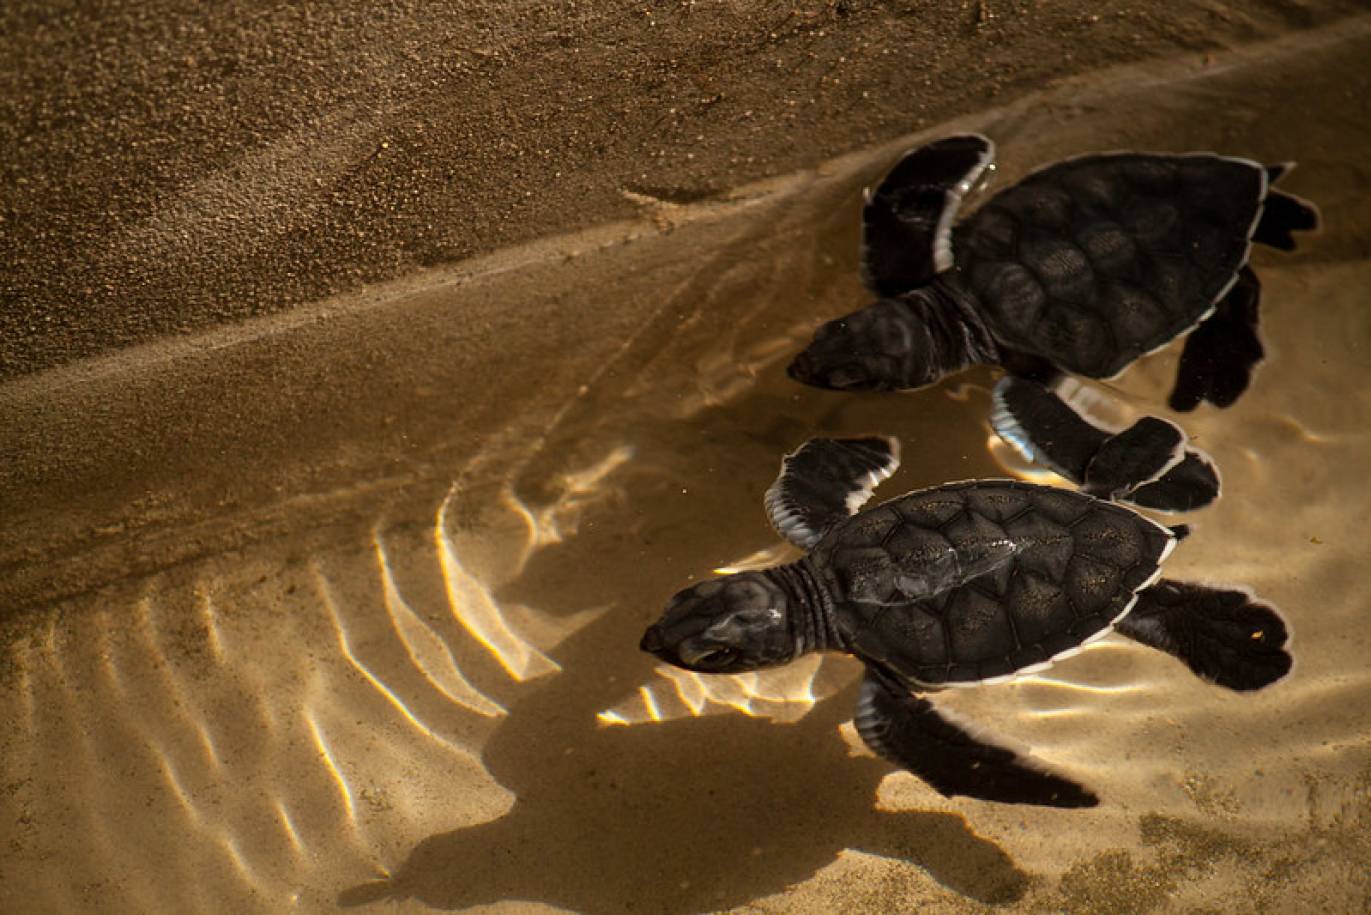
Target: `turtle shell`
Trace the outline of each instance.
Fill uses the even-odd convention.
[[[1136,593],[1156,580],[1160,564],[1175,543],[1173,532],[1129,509],[1073,491],[1013,481],[978,481],[945,485],[912,493],[851,516],[832,528],[810,552],[810,559],[834,600],[837,628],[855,654],[913,683],[931,687],[981,682],[1042,666],[1108,631],[1133,603]],[[949,558],[955,556],[959,572],[948,574]]]
[[[1247,255],[1267,190],[1266,172],[1257,162],[1208,154],[1171,155],[1122,153],[1079,157],[1045,168],[1000,193],[954,229],[952,246],[958,271],[948,279],[971,293],[992,335],[1003,347],[1044,357],[1061,368],[1089,377],[1110,378],[1138,357],[1161,346],[1198,324],[1231,286]]]

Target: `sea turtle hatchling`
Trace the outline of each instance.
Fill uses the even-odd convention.
[[[789,367],[790,376],[809,385],[842,390],[906,390],[920,388],[973,364],[996,364],[1021,377],[1047,383],[1065,372],[1096,379],[1112,378],[1141,356],[1188,332],[1170,405],[1188,411],[1204,401],[1227,407],[1244,391],[1264,351],[1257,328],[1261,286],[1248,261],[1252,242],[1292,251],[1295,232],[1317,228],[1320,216],[1313,204],[1272,187],[1293,164],[1265,165],[1249,159],[1206,153],[1171,154],[1126,152],[1084,155],[1046,166],[998,193],[954,226],[963,197],[993,169],[994,145],[983,135],[948,136],[908,152],[867,197],[863,211],[862,277],[879,301],[823,325]],[[1026,424],[1020,434],[1036,439],[1039,429]]]
[[[814,650],[852,653],[867,666],[854,724],[870,749],[920,777],[942,794],[1065,807],[1094,806],[1098,798],[1082,786],[955,723],[922,695],[947,687],[991,683],[1043,668],[1112,631],[1173,655],[1206,680],[1236,690],[1259,689],[1283,677],[1291,667],[1286,627],[1277,611],[1242,592],[1160,579],[1159,567],[1173,549],[1179,534],[1125,507],[1074,491],[1008,480],[960,482],[919,490],[864,510],[857,510],[898,464],[894,438],[813,439],[787,457],[764,502],[775,529],[809,553],[795,563],[711,579],[677,593],[641,640],[641,648],[676,666],[702,673],[734,673],[781,665]]]

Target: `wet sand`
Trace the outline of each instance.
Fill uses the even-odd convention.
[[[883,492],[1006,471],[987,444],[987,372],[906,397],[844,396],[794,387],[780,370],[814,325],[857,301],[855,218],[860,189],[914,138],[586,233],[555,238],[320,305],[35,376],[0,387],[6,415],[48,420],[7,437],[6,574],[7,633],[0,815],[14,823],[0,893],[4,910],[210,911],[453,909],[616,911],[977,911],[1363,911],[1371,899],[1371,764],[1362,586],[1368,394],[1362,379],[1371,332],[1363,302],[1371,286],[1366,20],[1201,62],[1192,58],[1109,74],[950,125],[986,130],[1000,145],[1000,184],[1058,156],[1098,147],[1205,148],[1300,164],[1287,186],[1323,205],[1328,229],[1291,258],[1260,252],[1269,361],[1236,407],[1177,418],[1222,468],[1226,492],[1167,566],[1176,577],[1245,583],[1283,608],[1293,625],[1296,672],[1259,696],[1233,696],[1199,683],[1166,658],[1112,638],[1037,677],[948,697],[947,704],[1094,786],[1105,801],[1094,811],[1051,811],[945,799],[863,751],[848,725],[857,665],[840,657],[759,678],[686,678],[656,669],[635,643],[666,597],[691,579],[775,545],[760,505],[781,454],[814,432],[890,431],[905,441],[905,465]],[[1128,407],[1156,411],[1175,371],[1174,347],[1133,368],[1113,389]]]
[[[940,0],[911,4],[848,0],[516,2],[391,3],[333,0],[275,6],[246,0],[190,7],[160,0],[89,5],[9,0],[0,14],[0,379],[163,337],[205,330],[548,235],[636,217],[659,203],[708,199],[747,182],[792,172],[1107,65],[1178,53],[1201,55],[1335,20],[1365,8],[1359,0],[1178,0],[1163,7],[1113,0],[1040,3],[1021,0]]]

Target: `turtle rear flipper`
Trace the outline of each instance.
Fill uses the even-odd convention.
[[[1284,251],[1292,251],[1297,247],[1292,231],[1311,231],[1317,229],[1320,223],[1319,209],[1313,203],[1283,191],[1271,190],[1268,194],[1260,221],[1253,236],[1253,241]]]
[[[1111,433],[1094,425],[1048,388],[1033,381],[1009,376],[998,382],[994,390],[991,423],[998,435],[1027,459],[1044,466],[1082,486],[1087,493],[1112,500],[1130,502],[1165,511],[1184,511],[1208,505],[1219,495],[1218,475],[1203,454],[1186,446],[1184,432],[1168,421],[1148,416],[1119,433]]]
[[[994,145],[985,137],[973,133],[942,138],[907,153],[874,191],[868,193],[863,212],[862,274],[865,284],[879,296],[896,296],[926,284],[938,273],[952,266],[950,234],[961,200],[975,186],[994,160]]]
[[[1265,354],[1258,330],[1261,289],[1260,281],[1250,267],[1244,265],[1232,287],[1216,306],[1214,313],[1188,336],[1180,359],[1175,386],[1169,400],[1171,408],[1180,412],[1189,412],[1206,400],[1221,408],[1231,406],[1248,387],[1253,369]]]
[[[1258,224],[1253,235],[1253,241],[1284,251],[1295,250],[1296,242],[1291,233],[1295,231],[1310,231],[1318,229],[1320,224],[1320,214],[1316,204],[1291,194],[1271,188],[1268,192]],[[1294,168],[1294,162],[1266,165],[1269,186],[1275,184]]]
[[[783,459],[780,473],[765,495],[764,502],[771,524],[784,538],[804,549],[812,547],[832,525],[856,512],[869,498],[877,485],[894,473],[899,464],[899,443],[894,437],[871,436],[845,439],[812,438]]]
[[[1202,679],[1238,691],[1258,690],[1286,676],[1294,662],[1285,647],[1288,637],[1288,628],[1277,611],[1240,590],[1213,588],[1191,583],[1164,580],[1140,593],[1132,611],[1115,625],[1117,631],[1139,642],[1177,657]]]
[[[928,700],[889,688],[869,670],[862,686],[854,724],[866,744],[874,752],[915,774],[944,796],[962,795],[991,801],[1073,808],[1097,806],[1098,798],[1086,788],[1066,778],[1036,767],[1031,761],[1002,746],[983,741],[939,713]]]

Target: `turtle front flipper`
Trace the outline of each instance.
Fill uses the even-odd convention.
[[[780,473],[765,495],[765,506],[772,525],[784,538],[804,549],[812,547],[832,525],[856,512],[869,498],[877,485],[894,473],[899,464],[899,443],[894,437],[871,436],[845,439],[813,438],[784,458]]]
[[[1116,630],[1127,637],[1177,657],[1202,679],[1238,691],[1251,691],[1270,685],[1288,674],[1294,662],[1286,647],[1288,628],[1277,611],[1241,590],[1216,588],[1165,579],[1141,592],[1132,611],[1116,624]]]
[[[1187,448],[1181,461],[1156,480],[1142,485],[1131,491],[1124,500],[1133,505],[1165,512],[1182,512],[1201,508],[1215,501],[1220,492],[1220,480],[1217,470],[1211,461],[1198,450]]]
[[[944,796],[962,795],[991,801],[1061,807],[1090,807],[1098,804],[1098,798],[1086,788],[1066,778],[1044,770],[1009,749],[980,739],[939,713],[930,702],[888,684],[869,668],[861,688],[854,725],[869,749],[916,775]]]
[[[1172,423],[1148,415],[1120,433],[1111,433],[1093,424],[1047,387],[1029,380],[1007,376],[997,383],[993,393],[991,423],[998,435],[1026,459],[1046,467],[1080,485],[1089,494],[1116,501],[1124,501],[1164,511],[1186,511],[1207,505],[1219,496],[1219,478],[1211,463],[1197,450],[1186,447],[1184,433]]]
[[[1249,385],[1253,370],[1265,355],[1258,329],[1261,288],[1260,281],[1250,267],[1244,265],[1232,287],[1218,303],[1213,314],[1203,322],[1188,336],[1180,359],[1175,386],[1169,400],[1171,408],[1180,412],[1189,412],[1206,400],[1221,408],[1231,406]]]
[[[1143,483],[1157,480],[1184,458],[1186,435],[1174,424],[1154,416],[1144,416],[1128,428],[1108,438],[1092,458],[1086,468],[1081,489],[1088,494],[1110,500],[1122,498]]]
[[[864,283],[879,296],[896,296],[926,284],[938,273],[953,266],[950,232],[963,196],[973,188],[993,162],[994,146],[986,137],[973,133],[942,138],[907,153],[873,192],[868,193],[863,212],[862,271]]]

